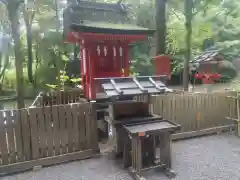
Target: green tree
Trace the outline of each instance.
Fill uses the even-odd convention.
[[[7,6],[9,20],[11,24],[11,31],[14,42],[14,46],[15,62],[16,73],[17,87],[17,100],[18,108],[24,108],[24,89],[23,70],[23,56],[21,50],[20,32],[19,19],[19,6],[21,5],[22,1],[23,0],[7,0],[9,1],[5,1],[6,8]]]

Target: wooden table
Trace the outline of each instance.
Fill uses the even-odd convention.
[[[124,167],[129,169],[130,174],[132,175],[135,180],[141,180],[146,179],[141,175],[144,171],[155,168],[160,168],[165,171],[167,176],[171,178],[175,177],[175,173],[171,169],[171,134],[175,131],[180,129],[179,125],[166,120],[158,120],[160,121],[145,122],[135,123],[123,126],[123,128],[126,132],[125,140],[123,157]],[[160,144],[160,157],[156,159],[156,153],[157,153],[156,149],[158,141]]]

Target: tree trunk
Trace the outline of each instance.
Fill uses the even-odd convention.
[[[192,31],[192,27],[193,11],[192,13],[193,7],[193,0],[185,0],[185,19],[186,37],[186,54],[184,63],[183,80],[183,87],[185,91],[188,91],[189,79],[189,63],[191,59],[191,41]]]
[[[33,61],[32,46],[32,25],[28,22],[26,22],[27,38],[27,45],[28,49],[27,47],[28,57],[28,64],[27,62],[28,76],[29,82],[33,84],[34,83],[33,78],[33,74],[32,67]]]
[[[56,89],[60,90],[61,88],[61,83],[60,76],[61,78],[60,67],[60,61],[59,63],[60,58],[60,54],[61,53],[57,52],[57,57],[55,63],[56,61],[57,76],[57,82],[58,88]],[[55,7],[56,23],[56,32],[59,33],[60,27],[59,12],[59,7],[58,0],[55,0]]]
[[[9,1],[8,5],[8,9],[9,19],[11,23],[12,37],[13,35],[14,44],[15,62],[16,73],[17,89],[17,104],[19,109],[22,108],[24,108],[24,89],[23,70],[23,58],[21,50],[20,33],[19,21],[19,17],[18,4],[16,3],[10,3]]]
[[[156,55],[158,55],[165,54],[166,48],[166,14],[166,1],[168,0],[156,0]]]

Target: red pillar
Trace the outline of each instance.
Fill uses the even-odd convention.
[[[128,77],[130,74],[130,61],[131,57],[130,52],[130,48],[128,44],[127,44],[125,45],[124,45],[122,49],[124,50],[122,50],[123,52],[124,66],[124,77]]]
[[[87,86],[86,88],[87,84],[87,78],[86,74],[87,76],[86,71],[87,73],[86,66],[86,50],[85,46],[84,41],[81,41],[80,44],[80,48],[81,64],[81,70],[82,84],[83,90],[85,95],[87,95]]]
[[[85,65],[86,71],[85,69],[86,73],[85,77],[86,75],[86,87],[85,91],[86,93],[86,97],[90,98],[89,95],[90,97],[89,91],[90,79],[89,64],[89,55],[88,57],[89,52],[88,48],[85,44],[85,49],[84,47],[85,51],[84,55],[85,57],[85,63],[84,61]]]
[[[95,66],[95,62],[94,62],[96,59],[96,45],[94,44],[89,44],[88,47],[88,62],[89,78],[89,96],[88,96],[90,100],[96,99],[96,90],[94,78],[96,77],[96,73],[95,70],[96,70]]]

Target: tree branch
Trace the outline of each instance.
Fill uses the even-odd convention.
[[[181,20],[180,16],[177,14],[176,13],[174,8],[172,8],[172,13],[179,19],[177,20]]]
[[[204,5],[201,10],[205,10],[207,7],[212,1],[213,0],[208,0]],[[193,12],[193,16],[197,15],[200,11],[198,11],[194,13]],[[196,6],[196,3],[195,4]]]
[[[2,70],[0,74],[0,79],[2,79],[7,68],[9,63],[9,56],[5,57],[6,59],[5,58],[5,63]]]

